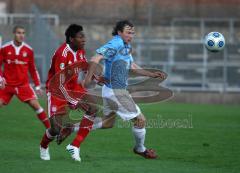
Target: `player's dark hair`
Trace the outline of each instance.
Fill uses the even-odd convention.
[[[14,34],[17,30],[18,29],[24,29],[25,31],[25,27],[21,25],[16,25],[15,27],[14,25],[13,32]]]
[[[65,33],[66,41],[66,43],[70,43],[70,38],[74,38],[75,37],[77,33],[83,31],[83,27],[81,25],[73,24],[72,24],[66,29]]]
[[[122,21],[118,21],[114,27],[112,33],[113,36],[118,35],[118,31],[124,32],[123,31],[125,26],[127,26],[134,27],[134,26],[130,21],[126,20],[120,20]]]

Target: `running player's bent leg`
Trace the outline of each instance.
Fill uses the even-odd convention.
[[[44,110],[40,105],[38,101],[39,100],[34,99],[32,100],[26,101],[27,104],[34,109],[37,114],[38,119],[43,123],[46,128],[46,129],[50,128],[50,123],[48,119],[47,115]]]
[[[132,120],[133,124],[132,130],[134,138],[135,138],[135,142],[136,142],[134,149],[138,151],[139,152],[144,152],[146,149],[144,145],[146,132],[145,125],[146,121],[144,116],[145,115],[141,114],[139,115]]]
[[[82,119],[80,123],[79,129],[76,136],[72,142],[72,143],[67,146],[66,149],[71,155],[72,159],[73,159],[76,161],[81,161],[80,154],[80,149],[79,149],[81,144],[87,136],[92,128],[93,124],[94,118],[97,112],[97,108],[94,100],[91,96],[84,95],[84,96],[82,99],[81,103],[79,103],[79,105],[85,112],[85,114]]]
[[[57,134],[58,136],[61,127],[59,125],[59,121],[58,123],[56,119],[61,118],[61,116],[56,116],[58,117],[51,116],[50,120],[51,124],[51,126],[48,130],[47,128],[44,134],[40,143],[40,158],[43,160],[50,160],[49,147],[48,148],[49,143],[51,143],[55,138]]]
[[[156,159],[157,157],[157,156],[156,152],[152,149],[146,149],[146,147],[144,146],[146,131],[145,126],[146,122],[145,118],[143,114],[140,114],[132,120],[134,124],[132,130],[135,140],[136,143],[134,149],[133,148],[134,153],[140,155],[145,158],[148,159]]]
[[[26,84],[22,85],[15,87],[16,93],[15,93],[16,95],[21,101],[26,103],[35,110],[40,121],[42,121],[42,122],[46,128],[49,128],[50,126],[50,124],[46,114],[43,109],[40,105],[37,99],[37,97],[33,89],[30,85],[31,84]]]
[[[43,136],[40,144],[41,147],[47,149],[50,142],[52,142],[59,133],[61,128],[61,125],[60,127],[59,123],[61,120],[62,116],[60,115],[54,115],[56,116],[51,116],[50,118],[51,126],[48,130],[47,128],[46,131]]]
[[[93,126],[92,130],[100,129],[104,129],[113,128],[114,124],[115,124],[116,116],[115,112],[110,113],[109,115],[102,117],[95,117]]]
[[[81,144],[87,136],[92,128],[93,127],[94,119],[98,109],[97,109],[95,101],[93,97],[87,94],[83,96],[81,103],[79,103],[79,105],[85,112],[85,114],[82,119],[79,126],[79,129],[76,136],[72,142],[71,145],[76,147],[79,148]]]

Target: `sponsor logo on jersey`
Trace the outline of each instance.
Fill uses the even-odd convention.
[[[18,64],[23,65],[27,64],[27,62],[21,61],[17,59],[16,59],[12,61],[9,59],[7,59],[7,64]]]
[[[23,57],[27,57],[27,52],[23,52]]]
[[[18,64],[22,65],[27,64],[27,62],[21,61],[17,59],[16,58],[14,62],[16,63],[14,64]]]
[[[6,53],[9,55],[10,55],[13,53],[11,52]]]

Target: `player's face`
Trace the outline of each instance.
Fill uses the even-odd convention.
[[[127,26],[124,27],[123,32],[121,32],[119,31],[118,33],[124,41],[126,43],[130,43],[132,40],[134,36],[135,32],[134,27],[131,27],[127,25]]]
[[[85,44],[86,40],[85,38],[85,34],[81,31],[82,32],[78,32],[74,38],[72,40],[73,47],[77,50],[82,49],[84,49]]]
[[[19,43],[22,43],[24,41],[25,37],[25,29],[21,28],[17,28],[15,32],[14,33],[14,40]]]

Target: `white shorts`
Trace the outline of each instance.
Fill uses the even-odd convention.
[[[103,114],[107,116],[108,115],[113,112],[117,113],[123,120],[130,120],[136,117],[141,114],[140,108],[136,105],[134,101],[128,91],[124,89],[111,89],[104,85],[102,88],[103,106]]]

